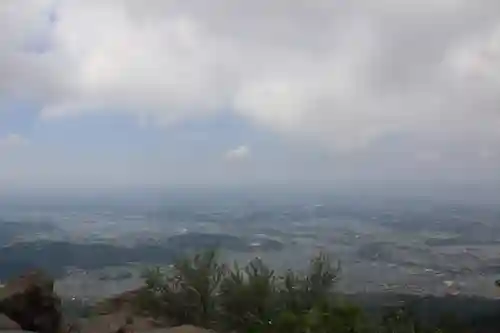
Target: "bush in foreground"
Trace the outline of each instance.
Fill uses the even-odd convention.
[[[137,307],[151,315],[165,319],[175,325],[189,324],[215,329],[220,332],[326,333],[362,333],[366,332],[397,333],[443,332],[435,329],[425,330],[418,326],[412,316],[402,307],[391,309],[378,321],[365,318],[361,309],[346,301],[334,290],[340,274],[340,266],[334,264],[329,255],[321,254],[311,260],[309,267],[304,274],[290,270],[281,275],[273,271],[261,260],[257,258],[244,267],[239,267],[236,263],[232,268],[218,262],[216,252],[208,251],[197,255],[177,261],[170,271],[165,272],[159,269],[153,269],[145,272],[146,286],[138,299]]]

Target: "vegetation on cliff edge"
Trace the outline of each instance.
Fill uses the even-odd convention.
[[[456,321],[445,317],[437,323],[423,320],[413,311],[411,304],[399,303],[384,307],[378,312],[368,311],[350,301],[346,296],[336,292],[335,288],[341,272],[340,265],[334,263],[329,255],[321,254],[311,260],[306,272],[288,271],[283,274],[278,274],[257,257],[242,268],[237,265],[229,266],[219,262],[216,252],[208,251],[177,261],[170,270],[165,272],[158,268],[145,272],[146,287],[140,292],[135,305],[138,310],[149,315],[168,320],[173,325],[190,324],[214,329],[219,332],[328,333],[387,333],[461,332],[461,328]]]

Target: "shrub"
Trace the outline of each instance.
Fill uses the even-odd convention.
[[[261,331],[271,326],[277,309],[276,278],[274,272],[267,267],[260,259],[254,259],[242,270],[236,264],[233,270],[229,272],[222,282],[220,290],[219,299],[221,311],[221,320],[226,328],[239,330],[244,329],[249,329]]]
[[[328,255],[320,254],[310,262],[309,268],[302,274],[290,270],[279,276],[259,259],[255,259],[241,269],[236,263],[231,269],[218,262],[216,252],[208,251],[189,258],[177,261],[168,273],[158,269],[148,270],[145,275],[146,285],[138,300],[139,307],[150,314],[164,318],[174,325],[190,324],[215,329],[220,332],[323,333],[410,333],[427,332],[417,325],[409,308],[390,308],[378,324],[367,319],[359,308],[344,301],[333,292],[340,274],[340,265],[335,265]]]
[[[215,318],[216,312],[215,294],[225,274],[225,267],[217,262],[217,256],[215,251],[207,251],[189,258],[176,261],[170,273],[164,273],[158,269],[150,270],[145,274],[146,282],[146,287],[142,302],[149,302],[145,307],[152,313],[165,317],[177,324],[190,324],[208,327],[212,326]]]

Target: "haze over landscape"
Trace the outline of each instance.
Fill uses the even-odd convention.
[[[310,257],[322,250],[333,254],[343,265],[339,289],[347,293],[369,292],[496,297],[495,281],[500,277],[500,1],[495,0],[305,0],[210,0],[147,0],[0,0],[0,282],[39,266],[57,279],[56,289],[63,297],[93,302],[143,285],[143,268],[158,265],[168,267],[179,256],[208,248],[219,248],[224,260],[245,263],[257,255],[279,271],[305,268]]]

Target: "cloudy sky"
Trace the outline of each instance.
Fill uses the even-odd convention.
[[[0,188],[30,187],[97,187],[165,185],[290,184],[377,184],[384,187],[447,184],[500,185],[500,4],[498,0],[47,0],[0,0]]]

